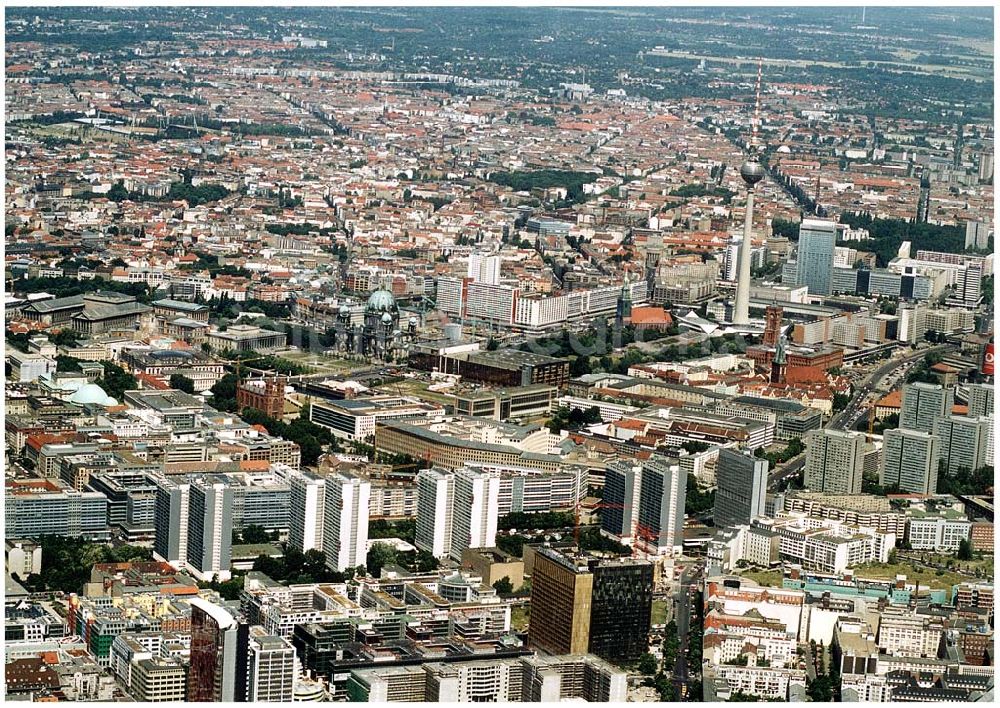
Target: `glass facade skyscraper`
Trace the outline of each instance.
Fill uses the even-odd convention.
[[[800,225],[797,261],[797,283],[808,287],[809,293],[815,295],[830,295],[832,291],[834,252],[836,241],[836,223],[832,221],[809,219],[804,219]]]
[[[723,447],[719,453],[716,475],[717,479],[717,489],[714,508],[714,522],[717,527],[733,526],[750,523],[753,518],[764,515],[764,507],[768,476],[768,462]]]

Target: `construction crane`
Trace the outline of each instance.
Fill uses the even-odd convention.
[[[639,523],[636,524],[636,534],[637,540],[641,539],[648,544],[651,542],[655,548],[656,541],[658,540],[658,534],[652,530],[649,526]],[[637,541],[634,545],[634,547],[638,545]]]

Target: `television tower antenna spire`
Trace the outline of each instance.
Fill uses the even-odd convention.
[[[756,153],[759,149],[758,138],[758,133],[760,122],[760,101],[762,73],[762,58],[758,58],[758,69],[755,88],[755,106],[751,126],[750,149],[752,153]]]

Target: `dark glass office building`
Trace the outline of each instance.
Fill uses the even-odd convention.
[[[589,652],[610,661],[629,661],[638,659],[648,648],[648,634],[651,624],[651,611],[653,592],[653,565],[648,562],[626,559],[618,561],[606,561],[593,568],[594,578],[591,605]]]

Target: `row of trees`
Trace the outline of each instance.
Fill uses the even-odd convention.
[[[846,212],[840,215],[840,221],[849,225],[853,228],[863,228],[869,231],[870,239],[850,244],[855,248],[876,253],[878,267],[885,267],[896,255],[901,244],[905,241],[910,241],[912,251],[928,250],[952,253],[966,253],[964,228],[956,226],[946,226],[900,219],[877,219],[866,213]]]
[[[115,563],[131,561],[145,561],[153,559],[151,549],[126,545],[113,548],[101,543],[90,542],[80,537],[70,537],[46,535],[37,540],[42,544],[42,571],[38,574],[33,574],[20,581],[30,592],[54,591],[81,592],[84,584],[89,582],[93,565],[101,563]]]
[[[512,512],[500,518],[496,527],[503,530],[512,529],[526,529],[539,530],[563,528],[575,525],[575,515],[571,512],[550,511],[546,512],[525,513],[521,512]]]
[[[603,420],[597,406],[593,406],[585,410],[578,408],[571,409],[565,406],[560,406],[554,413],[552,418],[548,421],[547,425],[552,434],[557,434],[562,430],[578,430],[588,425],[600,424]]]
[[[429,552],[422,550],[401,552],[396,550],[393,546],[385,543],[375,542],[367,554],[366,563],[367,572],[372,576],[377,577],[385,565],[399,565],[414,572],[423,573],[434,571],[439,567],[438,560]]]
[[[777,465],[786,462],[796,457],[805,451],[805,447],[800,438],[792,438],[783,449],[777,452],[765,452],[763,447],[759,448],[755,451],[755,457],[768,460],[769,468],[773,469]]]
[[[132,296],[141,302],[148,303],[152,298],[152,290],[144,283],[122,283],[109,280],[99,275],[92,279],[82,280],[69,277],[45,278],[21,278],[14,281],[12,288],[15,292],[24,293],[36,293],[43,292],[51,294],[56,298],[67,297],[84,294],[99,290],[113,291],[119,293]]]
[[[314,466],[322,454],[324,444],[339,451],[339,443],[330,430],[311,422],[308,418],[309,412],[308,407],[303,408],[299,416],[289,423],[272,418],[259,410],[247,407],[239,415],[249,424],[259,424],[264,426],[269,434],[290,440],[298,444],[300,448],[302,465]]]
[[[276,581],[291,584],[297,584],[321,582],[344,582],[354,577],[355,569],[346,569],[342,571],[333,571],[326,566],[326,556],[324,552],[316,549],[310,549],[304,553],[290,544],[284,544],[283,556],[274,558],[267,555],[261,555],[254,561],[253,570],[264,573]]]

